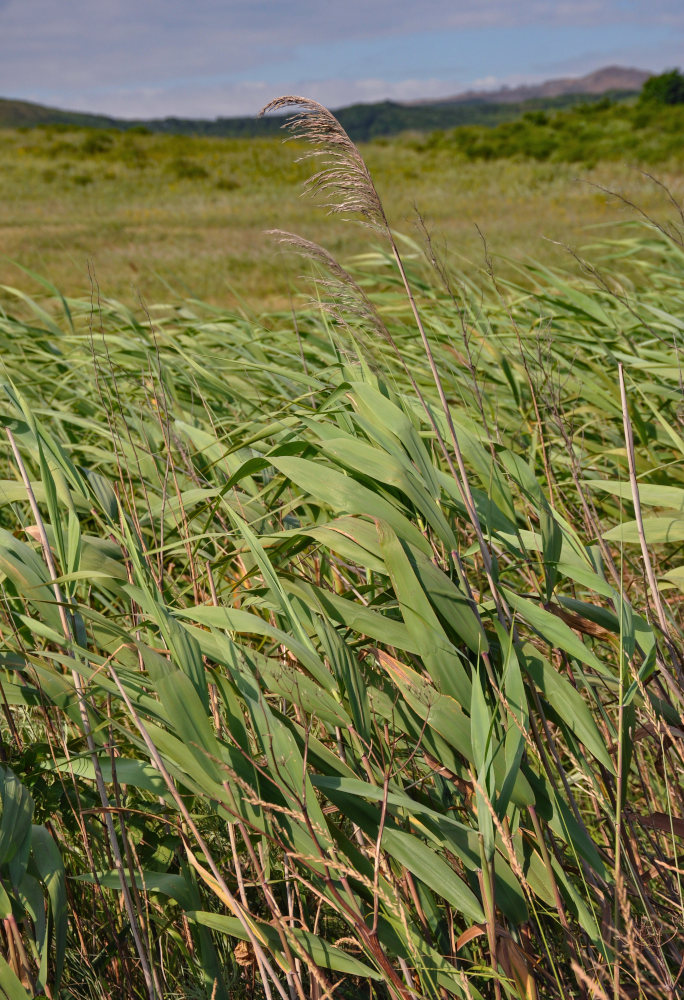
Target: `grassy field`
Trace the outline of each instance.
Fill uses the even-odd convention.
[[[132,304],[195,297],[218,305],[241,302],[252,310],[286,306],[298,287],[299,270],[291,261],[278,259],[264,230],[275,227],[300,231],[345,260],[368,249],[358,228],[326,217],[298,197],[309,166],[296,162],[298,150],[277,140],[229,140],[39,129],[0,132],[0,158],[4,195],[0,209],[0,284],[37,289],[11,262],[17,262],[52,281],[67,295],[90,295],[92,274],[103,294]],[[561,241],[574,247],[593,240],[592,226],[602,225],[607,236],[628,216],[622,203],[591,185],[620,191],[649,212],[661,212],[667,199],[633,164],[548,162],[521,158],[469,159],[444,134],[432,140],[417,136],[370,144],[363,151],[397,232],[416,239],[416,208],[425,219],[436,242],[458,264],[474,272],[483,265],[483,249],[477,226],[486,237],[492,254],[520,259],[529,255],[552,263],[561,261],[564,252],[543,240]],[[670,158],[658,164],[658,177],[682,197],[682,161]],[[498,130],[466,130],[492,139]]]
[[[152,217],[125,246],[135,260],[153,257],[162,279],[135,271],[147,308],[134,299],[122,232],[95,261],[103,297],[94,303],[75,256],[53,289],[21,274],[15,283],[40,289],[40,302],[18,299],[0,319],[0,800],[0,990],[8,999],[443,1000],[669,1000],[681,990],[684,664],[683,216],[662,190],[619,167],[595,169],[609,184],[630,182],[662,218],[594,231],[585,265],[566,253],[492,271],[452,254],[432,260],[387,228],[381,204],[355,149],[319,114],[318,123],[340,156],[327,193],[335,203],[351,198],[372,229],[327,220],[295,197],[312,168],[278,145],[198,144],[138,135],[80,156],[58,144],[84,144],[85,133],[13,134],[6,139],[34,150],[11,158],[27,206],[68,214],[101,189],[123,217],[147,203]],[[517,224],[527,250],[546,226],[573,243],[582,203],[594,224],[604,196],[568,182],[571,168],[558,164],[451,162],[444,148],[426,156],[409,140],[368,149],[387,211],[407,201],[416,165],[442,162],[471,221],[484,203],[510,255]],[[185,263],[214,301],[188,300],[159,234],[177,231],[195,239],[190,218],[226,241],[210,199],[232,208],[256,240],[250,206],[268,225],[299,230],[356,259],[353,277],[312,243],[298,243],[305,258],[280,277],[281,259],[256,250],[236,284],[255,312],[236,310],[211,255]],[[319,305],[267,310],[286,301],[288,274],[313,272]],[[445,220],[453,205],[434,165],[426,212]],[[106,264],[117,262],[123,302],[112,300]],[[604,221],[626,218],[626,206],[610,204]]]

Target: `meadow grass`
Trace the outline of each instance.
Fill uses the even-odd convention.
[[[275,227],[300,230],[344,260],[368,250],[368,242],[359,228],[328,218],[298,196],[308,168],[296,160],[301,151],[278,140],[228,140],[64,130],[0,131],[0,158],[5,194],[0,210],[0,284],[38,290],[11,262],[18,262],[53,282],[66,296],[89,296],[93,280],[104,295],[132,304],[192,297],[215,304],[237,303],[256,312],[286,306],[299,287],[299,269],[287,258],[278,258],[264,231]],[[577,246],[591,238],[587,227],[601,225],[608,236],[627,215],[624,205],[592,184],[620,191],[651,213],[664,209],[663,194],[633,166],[616,163],[548,163],[526,159],[468,160],[444,140],[429,146],[425,137],[405,137],[368,144],[363,151],[396,230],[415,239],[418,209],[426,221],[437,245],[446,249],[457,267],[481,268],[484,254],[478,229],[486,235],[491,254],[519,259],[529,256],[560,264],[564,253],[549,240]],[[657,176],[682,198],[681,161],[659,163]]]
[[[193,299],[143,307],[43,287],[40,302],[16,298],[0,320],[2,363],[0,518],[2,737],[0,860],[2,923],[1,987],[7,996],[122,997],[439,998],[672,998],[680,987],[682,960],[682,800],[684,416],[682,409],[682,216],[658,224],[637,217],[575,258],[469,270],[393,236],[359,155],[323,111],[314,109],[320,136],[340,155],[327,195],[353,199],[376,231],[357,237],[367,250],[345,269],[312,242],[287,236],[314,275],[318,306],[251,315]],[[290,207],[269,222],[285,229]]]

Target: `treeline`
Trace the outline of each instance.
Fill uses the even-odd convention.
[[[395,137],[381,133],[374,137],[375,142],[412,150],[426,156],[448,154],[471,161],[490,160],[528,160],[579,163],[589,166],[602,161],[623,161],[645,165],[683,159],[684,105],[666,105],[653,101],[641,101],[632,104],[616,103],[604,98],[569,109],[554,111],[539,109],[526,111],[516,119],[489,125],[464,125],[451,129],[437,129],[424,133],[416,129]],[[110,161],[122,161],[133,167],[147,166],[151,159],[164,163],[177,178],[202,180],[210,175],[205,159],[211,148],[195,151],[190,159],[190,147],[175,144],[183,139],[171,126],[166,132],[154,132],[141,126],[125,130],[82,128],[71,125],[53,124],[40,128],[51,151],[62,159],[103,157]],[[282,118],[262,122],[265,136],[281,130]],[[39,156],[45,145],[40,142],[29,148]],[[193,137],[198,143],[212,135]],[[232,140],[216,135],[215,139]]]
[[[445,131],[465,126],[477,126],[489,128],[520,119],[522,115],[540,112],[550,113],[584,104],[599,103],[606,99],[612,102],[622,102],[636,95],[630,91],[614,91],[604,97],[597,95],[566,94],[551,98],[537,98],[517,103],[491,103],[484,99],[476,99],[450,104],[419,105],[407,106],[388,101],[369,105],[359,104],[342,109],[335,114],[354,142],[365,141],[410,131],[423,132]]]
[[[404,133],[407,141],[420,151],[445,147],[470,159],[527,158],[589,163],[604,160],[629,158],[635,162],[659,162],[681,155],[684,126],[684,75],[675,69],[650,78],[638,96],[635,92],[615,91],[602,95],[567,94],[552,98],[538,98],[520,103],[490,103],[482,99],[446,104],[406,106],[389,101],[348,106],[335,114],[354,142],[381,140]],[[70,130],[82,128],[154,135],[184,135],[211,138],[256,138],[279,134],[284,120],[282,116],[203,119],[168,118],[136,121],[58,111],[22,102],[0,101],[0,126],[37,127]]]
[[[447,130],[466,125],[493,126],[518,119],[525,113],[537,111],[551,112],[587,103],[601,102],[606,96],[596,95],[567,94],[551,98],[539,98],[517,103],[491,103],[483,98],[448,104],[403,105],[392,101],[353,105],[337,110],[336,115],[353,140],[362,142],[410,131],[425,132]],[[0,99],[0,127],[27,127],[54,126],[68,128],[78,127],[224,138],[249,138],[276,135],[282,126],[282,117],[276,116],[260,119],[253,116],[200,119],[173,117],[131,120],[59,110],[25,102]],[[635,91],[614,91],[607,95],[611,101],[620,102],[636,96]]]

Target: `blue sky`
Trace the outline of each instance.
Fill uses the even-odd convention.
[[[309,96],[335,108],[356,101],[405,100],[445,96],[465,90],[582,74],[610,63],[656,71],[684,64],[684,0],[410,0],[132,0],[0,0],[0,96],[22,98],[60,107],[130,117],[175,115],[205,117],[255,113],[271,98],[287,93]]]

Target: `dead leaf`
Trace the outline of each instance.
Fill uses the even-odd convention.
[[[233,954],[234,960],[239,966],[246,967],[250,967],[255,964],[255,957],[252,945],[245,941],[240,941],[234,949]]]
[[[530,971],[525,953],[509,935],[499,938],[497,950],[499,959],[506,975],[515,983],[523,996],[528,1000],[538,1000],[536,983]]]
[[[486,933],[486,928],[484,924],[476,924],[467,929],[466,931],[461,934],[456,943],[456,951],[458,951],[465,945],[477,937]]]
[[[673,833],[677,836],[684,837],[684,818],[671,816],[666,813],[658,812],[654,812],[647,816],[641,816],[635,813],[635,817],[642,827],[655,830],[666,833]]]

